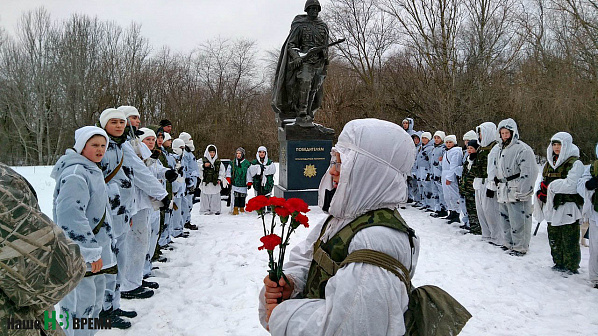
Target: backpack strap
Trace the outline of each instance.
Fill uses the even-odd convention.
[[[94,235],[97,235],[102,227],[105,221],[106,215],[106,210],[105,210],[103,215],[100,221],[92,231]]]
[[[351,252],[347,257],[340,265],[341,267],[349,263],[358,262],[365,263],[380,267],[387,270],[395,275],[404,283],[407,288],[408,292],[410,292],[412,288],[409,272],[403,264],[396,259],[382,252],[369,249],[362,249]]]
[[[124,161],[124,151],[123,154],[121,158],[120,162],[116,168],[106,177],[105,178],[105,183],[107,184],[118,172],[122,166],[122,165]]]

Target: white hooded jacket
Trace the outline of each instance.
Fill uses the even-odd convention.
[[[534,203],[534,216],[538,222],[545,220],[553,226],[558,226],[573,223],[581,218],[581,211],[574,202],[568,202],[560,206],[555,211],[554,206],[554,198],[556,194],[577,194],[577,184],[584,172],[584,164],[578,159],[568,173],[566,178],[555,180],[548,185],[546,204],[536,199]],[[579,157],[579,150],[577,146],[573,144],[573,140],[570,134],[565,132],[558,132],[551,139],[551,144],[555,140],[562,142],[561,152],[555,164],[552,159],[553,155],[552,145],[548,145],[547,154],[547,164],[554,169],[562,165],[565,161],[571,157]]]
[[[405,331],[403,316],[408,304],[407,289],[398,277],[379,267],[363,263],[351,263],[343,267],[326,283],[326,299],[292,299],[284,301],[273,310],[269,324],[271,335],[402,335]],[[335,148],[341,155],[340,181],[329,208],[331,218],[325,234],[328,238],[360,215],[374,209],[395,208],[397,204],[404,201],[407,186],[406,179],[413,163],[414,146],[411,138],[399,125],[375,119],[352,120],[346,124]],[[412,256],[408,235],[392,229],[376,226],[359,231],[349,245],[349,253],[359,249],[373,249],[394,257],[414,272],[419,252],[419,241],[415,239],[415,250]],[[291,297],[295,298],[303,291],[313,254],[313,245],[323,228],[321,223],[312,228],[307,239],[292,249],[284,269],[286,275],[294,279],[295,287]],[[320,184],[319,203],[323,204],[324,190],[333,188],[330,174],[326,173]],[[263,291],[260,295],[260,320],[265,327],[265,305]]]
[[[585,186],[586,182],[592,178],[590,170],[591,165],[584,168],[584,172],[582,176],[578,181],[577,190],[580,195],[584,198],[584,203],[582,211],[582,216],[585,218],[589,218],[591,224],[598,226],[598,212],[595,211],[592,199],[593,194],[597,191],[593,190],[588,190]],[[598,143],[595,148],[596,157],[598,157]]]
[[[510,143],[506,146],[501,142],[492,149],[488,159],[488,189],[497,191],[497,199],[499,203],[510,203],[522,201],[530,201],[534,192],[534,186],[538,172],[534,152],[529,146],[519,139],[519,135],[517,126],[514,120],[509,118],[500,122],[497,129],[497,135],[500,140],[500,129],[505,128],[511,131],[512,135]],[[495,178],[502,182],[497,185],[495,182]],[[506,179],[512,179],[506,183]]]

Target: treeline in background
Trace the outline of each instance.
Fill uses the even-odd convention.
[[[571,133],[585,163],[594,157],[598,126],[598,0],[331,0],[323,3],[322,17],[329,25],[333,39],[344,37],[347,41],[333,48],[325,86],[324,106],[316,115],[316,121],[339,131],[351,119],[373,117],[400,123],[405,116],[415,118],[415,130],[443,130],[460,138],[465,132],[486,121],[498,122],[509,117],[517,121],[522,139],[530,145],[538,155],[543,156],[551,136],[560,130]],[[101,111],[108,107],[132,105],[140,109],[143,125],[156,124],[164,117],[172,121],[175,135],[184,130],[192,134],[199,155],[210,142],[218,146],[220,158],[232,157],[235,147],[244,146],[252,157],[259,145],[268,146],[270,158],[278,159],[277,131],[270,103],[272,78],[279,50],[259,51],[254,41],[219,38],[207,40],[186,55],[166,48],[154,49],[140,33],[140,26],[134,23],[125,28],[84,15],[72,15],[67,21],[55,22],[43,8],[23,14],[17,29],[12,35],[0,29],[0,161],[13,165],[50,165],[72,145],[74,129],[96,122]]]

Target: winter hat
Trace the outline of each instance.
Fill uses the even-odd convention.
[[[424,132],[423,134],[422,132],[421,138],[427,138],[429,140],[433,139],[432,138],[432,136],[430,132]]]
[[[479,145],[478,141],[474,139],[473,140],[469,140],[467,145],[468,147],[472,147],[477,150],[478,150],[480,146]]]
[[[159,122],[159,126],[162,127],[170,126],[172,125],[171,121],[168,120],[168,119],[164,119]]]
[[[243,147],[240,147],[236,149],[235,152],[235,159],[236,157],[236,152],[239,151],[242,153],[242,157],[241,159],[245,158],[245,157],[246,152]]]
[[[437,136],[438,136],[444,141],[446,135],[444,131],[437,131],[434,133],[434,137]],[[456,141],[455,142],[456,144]]]
[[[473,140],[477,140],[477,136],[475,132],[476,131],[470,130],[464,134],[463,139],[464,141]]]
[[[454,143],[455,145],[457,144],[457,140],[456,135],[449,135],[444,138],[444,143],[449,142],[449,141]]]
[[[101,127],[104,128],[110,119],[119,119],[127,121],[124,112],[117,109],[112,108],[108,108],[103,111],[100,116],[99,119]]]
[[[165,132],[164,135],[164,140],[163,140],[164,142],[170,140],[172,140],[172,138],[170,134]]]
[[[94,126],[85,126],[80,128],[75,131],[75,144],[73,148],[76,152],[80,154],[84,148],[88,140],[95,135],[100,135],[106,138],[106,141],[108,144],[109,140],[107,133],[101,128]]]
[[[131,116],[140,116],[139,112],[138,112],[137,108],[136,108],[132,106],[121,106],[117,108],[117,109],[123,112],[124,112],[126,118],[128,118]]]
[[[184,141],[185,145],[187,145],[191,139],[192,138],[190,134],[186,132],[181,132],[178,138]]]
[[[151,136],[155,138],[156,138],[156,133],[152,130],[148,128],[141,128],[138,130],[144,133],[140,135],[139,136],[140,141],[142,141],[146,138]]]
[[[265,152],[264,162],[267,162],[268,160],[268,152],[266,147],[264,146],[259,146],[257,151],[256,154],[256,158],[258,161],[259,162],[261,160],[259,156],[259,152]]]
[[[178,139],[174,139],[172,143],[172,150],[173,150],[175,154],[180,155],[183,153],[183,149],[180,147],[184,147],[185,145],[184,141],[180,139],[176,138]]]

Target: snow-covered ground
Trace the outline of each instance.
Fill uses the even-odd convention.
[[[449,225],[418,210],[409,207],[401,212],[408,224],[414,228],[421,240],[421,252],[413,285],[435,284],[448,291],[470,311],[473,316],[460,335],[552,335],[598,335],[598,291],[590,286],[588,280],[588,249],[583,246],[580,274],[566,277],[551,270],[552,265],[545,224],[541,226],[537,236],[532,237],[530,252],[524,257],[510,256],[498,248],[481,241],[478,236],[463,235],[456,225]],[[190,238],[175,240],[173,251],[166,251],[167,263],[160,264],[151,280],[159,282],[161,286],[152,298],[144,300],[123,300],[123,309],[135,309],[140,315],[132,320],[133,326],[127,330],[100,331],[99,335],[268,335],[257,320],[257,296],[267,269],[267,253],[257,250],[262,232],[261,222],[255,214],[208,216],[200,215],[196,204],[192,214],[192,223],[199,225],[199,231],[192,231]],[[27,178],[37,191],[42,211],[51,216],[54,182],[49,177],[51,167],[19,167],[15,169]],[[311,223],[316,223],[326,217],[316,206],[308,214]],[[292,246],[305,237],[310,229],[300,229],[291,240]]]

